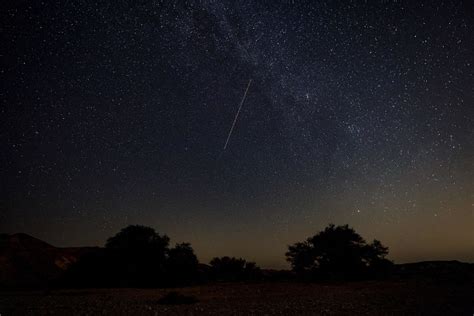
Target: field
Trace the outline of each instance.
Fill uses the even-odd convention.
[[[1,316],[16,315],[421,315],[473,315],[473,288],[471,284],[438,284],[431,282],[411,280],[401,281],[361,282],[334,284],[313,284],[285,282],[273,283],[236,283],[214,284],[176,289],[95,289],[36,291],[0,291],[0,312]],[[174,305],[164,304],[159,300],[171,290],[196,299],[196,303]]]

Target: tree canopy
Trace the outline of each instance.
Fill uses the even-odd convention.
[[[169,237],[166,235],[160,236],[153,228],[140,225],[131,225],[124,228],[114,236],[109,238],[106,243],[106,248],[112,249],[131,250],[137,250],[166,251],[169,245]]]
[[[302,242],[298,242],[289,246],[286,256],[294,271],[300,274],[333,278],[359,278],[364,276],[374,269],[389,264],[389,262],[385,257],[388,253],[388,248],[382,245],[381,241],[375,240],[369,244],[352,228],[347,225],[337,226],[330,224],[322,231]]]

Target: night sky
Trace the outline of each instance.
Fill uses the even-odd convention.
[[[243,257],[265,267],[287,267],[284,256],[286,246],[314,234],[330,223],[351,225],[366,239],[378,238],[390,248],[390,259],[400,262],[435,259],[474,261],[474,128],[474,21],[471,1],[160,1],[13,1],[1,4],[1,44],[0,207],[0,232],[25,232],[57,246],[103,245],[106,239],[128,224],[144,224],[170,236],[172,243],[190,241],[202,262],[223,255]],[[226,150],[224,145],[249,79],[253,79]]]

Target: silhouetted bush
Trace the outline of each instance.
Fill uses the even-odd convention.
[[[212,259],[210,263],[211,269],[211,275],[214,280],[225,281],[233,281],[252,280],[256,280],[260,278],[262,274],[260,268],[253,262],[247,262],[241,258],[238,259],[233,257],[232,258],[225,256],[226,257]]]
[[[332,279],[358,279],[382,276],[387,273],[392,265],[390,261],[384,258],[388,253],[388,248],[382,245],[380,241],[374,240],[371,244],[367,244],[365,240],[351,228],[347,225],[341,226],[336,226],[331,224],[322,231],[303,242],[299,242],[289,246],[286,255],[287,259],[291,264],[293,270],[299,275],[305,278]]]
[[[61,278],[52,285],[63,287],[120,287],[124,282],[122,277],[117,277],[122,273],[121,270],[115,261],[114,254],[104,249],[98,249],[100,250],[82,256],[77,262],[69,267]]]
[[[167,266],[166,266],[170,283],[174,285],[183,285],[192,283],[197,281],[198,277],[198,260],[190,244],[188,243],[180,243],[182,244],[177,244],[174,248],[170,249],[167,261]]]

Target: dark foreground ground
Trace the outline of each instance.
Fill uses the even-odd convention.
[[[472,284],[439,284],[409,280],[403,281],[363,282],[336,284],[274,283],[232,284],[215,284],[176,289],[180,294],[197,298],[197,303],[177,305],[162,305],[160,299],[172,290],[166,289],[97,289],[40,291],[0,291],[0,316],[19,315],[233,315],[420,315],[474,315],[474,294]]]

